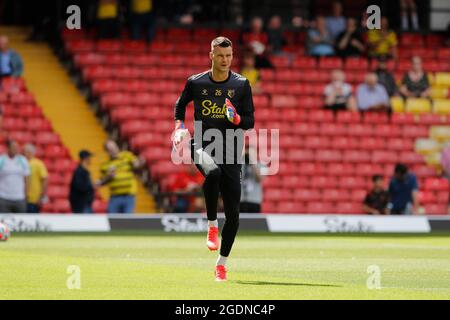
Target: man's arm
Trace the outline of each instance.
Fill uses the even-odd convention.
[[[246,80],[245,86],[244,91],[245,89],[244,95],[242,100],[241,113],[240,115],[241,119],[240,123],[239,123],[238,127],[243,129],[245,130],[252,129],[254,126],[254,108],[252,92],[250,84],[248,80]]]
[[[184,122],[186,109],[187,104],[193,100],[192,89],[192,82],[189,78],[186,83],[185,87],[180,96],[177,100],[175,104],[174,113],[174,117],[175,123],[177,123]]]

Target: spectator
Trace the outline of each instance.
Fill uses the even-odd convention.
[[[386,90],[381,84],[377,83],[377,75],[373,72],[371,72],[366,75],[365,79],[365,83],[358,86],[357,91],[357,99],[358,107],[360,111],[390,111],[390,100],[388,94]]]
[[[153,4],[153,0],[131,0],[131,32],[133,40],[137,40],[141,39],[141,33],[143,28],[145,28],[146,34],[146,39],[149,43],[154,39],[155,35],[155,20]]]
[[[261,68],[271,67],[270,62],[266,56],[266,52],[268,47],[268,35],[263,30],[263,20],[259,17],[254,17],[251,22],[251,28],[249,32],[243,34],[243,40],[244,44],[248,49],[252,50],[255,55],[256,67]]]
[[[0,156],[0,212],[5,213],[26,213],[27,206],[26,199],[28,180],[30,174],[30,170],[28,162],[26,158],[19,154],[19,146],[15,140],[9,140],[6,142],[7,146],[7,153]]]
[[[369,56],[374,58],[385,57],[397,59],[398,54],[397,53],[397,37],[395,32],[389,29],[389,22],[387,17],[381,17],[381,29],[374,29],[368,31],[368,38]]]
[[[402,85],[400,88],[400,92],[403,97],[407,98],[411,97],[415,97],[430,98],[430,86],[427,74],[424,71],[422,67],[422,61],[420,57],[414,56],[411,61],[412,65],[411,70],[405,73],[402,81]]]
[[[441,163],[443,171],[444,176],[450,181],[450,144],[446,144],[448,145],[443,149],[441,157]]]
[[[21,58],[19,54],[14,50],[9,48],[9,40],[7,36],[0,36],[0,79],[7,76],[18,77],[22,76],[23,70],[23,63]]]
[[[334,111],[343,110],[350,110],[357,111],[356,103],[355,99],[352,93],[352,86],[345,82],[345,73],[341,70],[334,70],[331,76],[332,82],[325,87],[324,92],[325,108],[330,109]]]
[[[441,163],[443,171],[443,176],[449,180],[450,183],[450,144],[446,144],[448,145],[443,149],[441,157]],[[450,213],[450,195],[449,193],[448,205],[449,215]]]
[[[199,212],[203,207],[203,202],[201,197],[192,195],[192,193],[200,193],[203,183],[204,178],[200,172],[196,169],[194,165],[188,166],[188,171],[179,172],[175,176],[174,182],[169,186],[169,191],[179,193],[176,197],[174,208],[174,213]],[[186,192],[186,195],[182,194]]]
[[[256,162],[256,154],[254,153],[250,156],[251,149],[246,145],[246,150],[244,156],[244,163],[242,166],[242,178],[241,193],[240,212],[245,213],[261,213],[261,205],[263,200],[262,183],[262,172],[263,168],[261,164]]]
[[[378,78],[378,82],[382,85],[383,85],[387,92],[389,96],[390,97],[391,97],[397,94],[397,85],[394,77],[391,72],[389,72],[387,63],[387,59],[384,57],[382,57],[378,59],[377,70],[376,68],[375,72]]]
[[[260,92],[260,76],[259,71],[255,66],[255,57],[253,53],[254,52],[248,51],[244,53],[242,61],[243,65],[240,73],[246,78],[248,79],[253,90],[253,92],[257,93]]]
[[[419,199],[418,195],[419,189],[416,176],[413,174],[408,172],[408,169],[406,165],[400,163],[395,166],[394,175],[391,180],[389,186],[389,192],[390,200],[388,207],[390,214],[396,215],[415,214],[419,214]]]
[[[97,11],[98,38],[105,39],[117,38],[119,34],[119,5],[118,0],[98,0]]]
[[[419,31],[420,27],[419,26],[419,21],[417,12],[417,8],[416,4],[414,0],[400,0],[401,16],[402,29],[405,31],[410,30]]]
[[[356,56],[360,56],[364,52],[365,48],[362,37],[358,30],[357,21],[353,18],[349,18],[346,25],[346,29],[340,33],[337,37],[336,42],[336,51],[339,56],[343,57]]]
[[[268,48],[271,53],[276,55],[282,53],[283,47],[286,43],[286,41],[284,38],[282,28],[282,21],[280,15],[275,15],[270,18],[267,29],[268,40],[269,48]]]
[[[372,215],[383,215],[387,214],[387,207],[389,200],[389,194],[384,188],[384,183],[382,175],[374,175],[372,178],[373,185],[373,189],[365,196],[363,207],[365,212]]]
[[[325,20],[323,16],[317,16],[315,23],[315,28],[310,29],[307,34],[307,46],[309,55],[316,56],[327,56],[334,55],[333,40],[331,36],[326,27]]]
[[[337,36],[343,32],[345,30],[346,26],[346,20],[344,16],[343,15],[343,7],[341,2],[339,1],[333,1],[332,4],[332,16],[330,16],[326,17],[326,25],[327,29],[333,40],[337,38]]]
[[[93,213],[92,206],[94,199],[95,192],[93,184],[91,178],[89,170],[91,163],[92,153],[86,150],[81,150],[79,153],[79,164],[75,170],[74,170],[70,185],[70,189],[69,200],[71,207],[72,213]]]
[[[46,203],[48,199],[46,195],[48,182],[48,172],[46,167],[44,163],[39,159],[35,157],[36,150],[34,145],[29,143],[24,146],[24,154],[28,161],[30,170],[30,174],[28,187],[27,194],[27,213],[39,213],[41,205]]]
[[[143,163],[135,155],[128,151],[121,151],[117,145],[112,139],[105,142],[105,149],[111,158],[101,166],[101,178],[97,185],[108,185],[110,190],[110,198],[108,206],[108,213],[133,213],[135,208],[135,197],[137,190],[137,182],[134,173],[142,167]]]

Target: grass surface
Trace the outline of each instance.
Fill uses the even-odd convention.
[[[216,254],[206,250],[204,234],[120,233],[104,234],[14,234],[8,242],[0,244],[0,299],[337,299],[450,299],[450,238],[448,234],[437,234],[421,236],[367,235],[341,235],[239,234],[228,264],[229,282],[217,283],[212,280]],[[81,290],[68,290],[66,283],[69,276],[66,269],[71,265],[78,265],[81,271]],[[370,274],[366,271],[370,265],[377,265],[381,271],[381,290],[368,290],[366,283]]]

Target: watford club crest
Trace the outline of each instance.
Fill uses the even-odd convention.
[[[227,93],[227,94],[229,98],[233,98],[235,94],[235,90],[233,89],[229,89]]]

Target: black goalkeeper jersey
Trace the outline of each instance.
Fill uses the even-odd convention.
[[[222,134],[224,138],[224,156],[231,151],[230,146],[225,139],[227,131],[234,131],[236,136],[243,135],[242,130],[247,130],[254,127],[254,108],[251,87],[248,80],[244,77],[234,72],[230,71],[227,79],[220,82],[214,81],[211,76],[211,71],[207,71],[202,73],[191,76],[187,81],[184,89],[181,95],[178,99],[175,105],[175,120],[179,120],[184,121],[187,104],[193,101],[194,105],[194,117],[195,121],[200,121],[202,125],[202,138],[206,130],[211,129],[218,129]],[[227,119],[225,101],[228,98],[231,102],[242,119],[239,125],[235,125]],[[240,156],[242,150],[236,150],[240,148],[235,141],[233,147],[234,151],[234,158]],[[211,142],[204,139],[194,142],[201,143],[203,148]],[[238,131],[235,129],[243,129]]]

